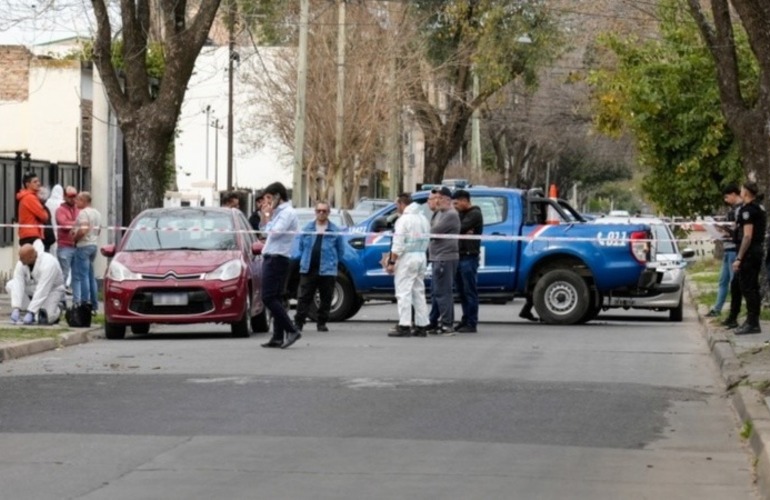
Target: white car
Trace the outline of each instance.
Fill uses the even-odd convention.
[[[629,290],[627,294],[616,294],[603,298],[603,308],[646,309],[669,312],[669,320],[674,321],[681,321],[683,316],[683,293],[687,260],[692,258],[696,253],[688,247],[680,251],[678,243],[669,226],[661,219],[654,217],[628,217],[608,216],[589,222],[593,224],[602,224],[606,223],[617,224],[626,222],[630,224],[645,224],[650,226],[652,233],[653,244],[652,252],[654,259],[647,265],[656,269],[662,275],[658,286],[652,290],[645,292],[633,290]]]

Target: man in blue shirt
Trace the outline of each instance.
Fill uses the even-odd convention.
[[[328,332],[327,325],[338,267],[338,262],[344,251],[345,243],[340,234],[340,228],[329,220],[330,204],[322,202],[318,202],[315,208],[316,218],[301,229],[302,233],[298,238],[298,248],[292,258],[300,261],[300,280],[295,325],[301,332],[307,316],[309,307],[317,291],[319,294],[320,302],[317,314],[317,332]]]
[[[301,334],[292,322],[283,304],[282,298],[284,285],[289,267],[289,261],[293,239],[298,228],[298,219],[290,201],[285,187],[279,182],[268,185],[263,192],[262,204],[264,217],[264,230],[268,236],[263,250],[262,285],[262,299],[265,306],[271,312],[273,319],[273,335],[270,341],[261,346],[267,348],[287,348],[301,338]]]

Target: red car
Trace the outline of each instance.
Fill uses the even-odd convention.
[[[147,334],[151,323],[184,324],[207,323],[230,323],[233,337],[248,337],[251,332],[268,332],[268,321],[261,297],[262,243],[256,239],[245,216],[234,208],[182,207],[145,210],[136,217],[118,245],[107,245],[101,248],[102,255],[111,259],[104,280],[105,333],[108,339],[123,339],[128,326],[136,334]]]

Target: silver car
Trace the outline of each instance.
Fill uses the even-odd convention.
[[[662,275],[658,286],[651,292],[638,292],[630,289],[627,294],[615,294],[604,298],[603,308],[646,309],[658,311],[668,311],[670,321],[682,321],[683,313],[683,293],[687,260],[692,258],[695,254],[694,250],[687,248],[680,250],[676,239],[669,226],[663,220],[653,217],[627,217],[610,216],[598,218],[590,223],[595,224],[617,224],[626,222],[630,224],[645,224],[651,227],[653,242],[652,252],[654,259],[647,265],[655,268]]]

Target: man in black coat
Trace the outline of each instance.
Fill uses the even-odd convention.
[[[462,319],[455,329],[459,333],[477,333],[479,302],[477,287],[477,277],[479,264],[481,240],[477,237],[482,234],[483,226],[483,216],[479,207],[471,204],[470,195],[467,191],[460,189],[453,194],[454,206],[458,213],[460,218],[459,260],[455,280],[455,286],[460,298],[462,309]]]

